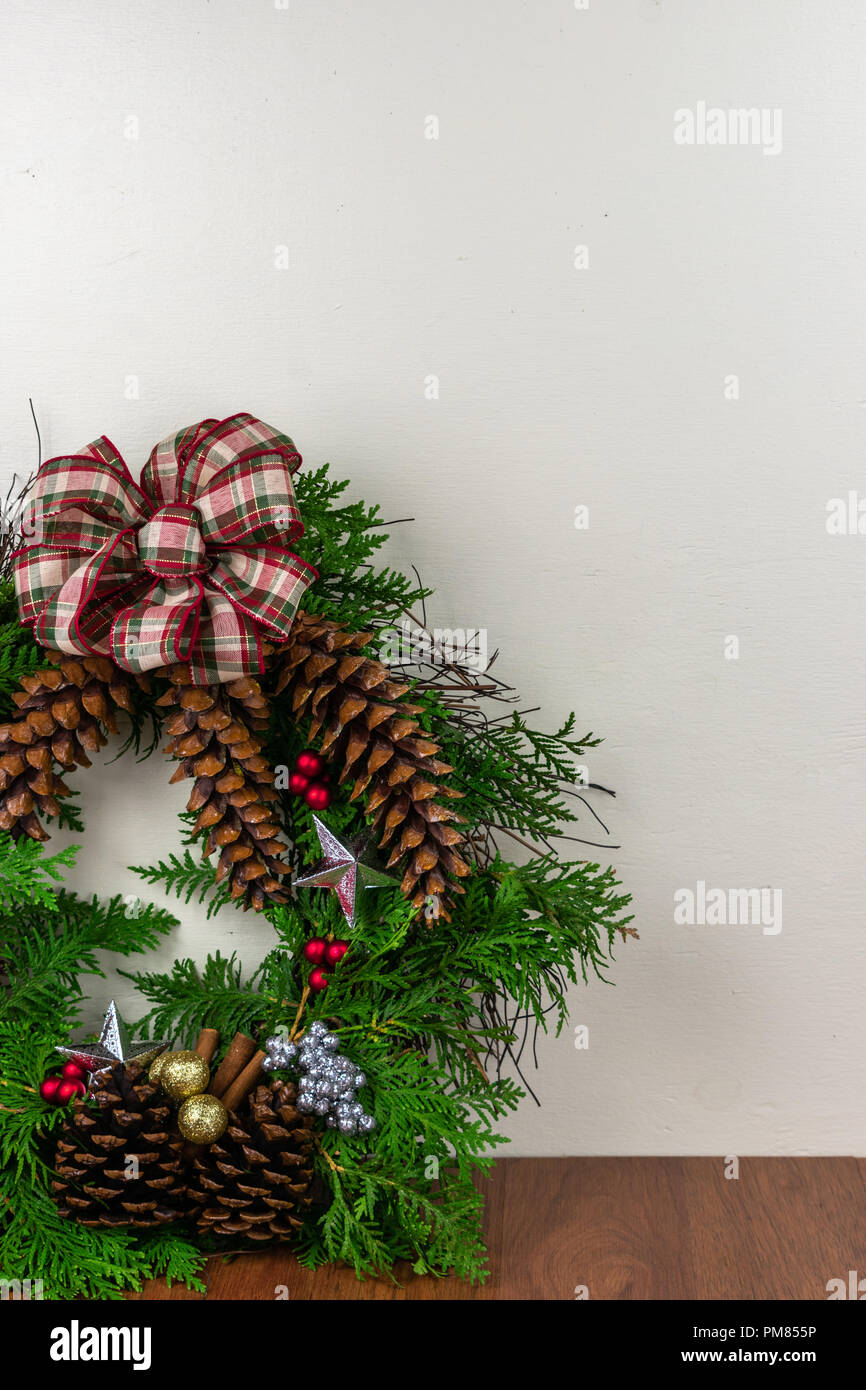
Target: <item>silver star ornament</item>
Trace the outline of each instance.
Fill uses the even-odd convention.
[[[368,851],[371,836],[367,833],[345,842],[341,841],[315,814],[313,820],[324,857],[322,861],[304,875],[294,879],[296,887],[329,887],[336,893],[340,906],[349,928],[355,927],[357,917],[357,890],[359,886],[365,890],[399,885],[399,880],[363,861],[361,856]]]
[[[98,1043],[91,1044],[83,1043],[76,1046],[59,1046],[55,1049],[68,1059],[75,1062],[91,1074],[91,1079],[109,1070],[120,1061],[125,1064],[135,1061],[144,1066],[167,1049],[169,1045],[167,1041],[132,1042],[128,1027],[118,1013],[114,999],[106,1011]]]

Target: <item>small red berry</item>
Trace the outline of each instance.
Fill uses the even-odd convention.
[[[86,1074],[84,1069],[76,1062],[70,1060],[65,1063],[62,1069],[62,1078],[67,1079],[83,1081]]]
[[[328,987],[328,977],[320,967],[316,967],[310,973],[308,982],[310,989],[316,992],[320,992],[324,990]]]
[[[331,791],[323,782],[312,782],[305,793],[305,801],[312,810],[324,810],[328,808],[331,801]]]
[[[296,771],[290,774],[288,786],[291,793],[299,796],[305,793],[309,784],[309,778],[300,772]]]
[[[324,960],[328,943],[322,938],[314,937],[307,941],[303,949],[303,954],[307,961],[314,965],[320,965]]]
[[[328,965],[335,966],[341,961],[343,957],[349,949],[349,943],[341,939],[337,939],[327,944],[325,955],[325,960]]]
[[[58,1104],[65,1105],[75,1097],[83,1097],[86,1093],[84,1083],[79,1080],[66,1079],[68,1080],[61,1080],[56,1093],[56,1100]]]
[[[57,1076],[49,1076],[40,1084],[39,1091],[41,1098],[47,1102],[56,1103],[57,1096],[56,1095],[58,1089],[61,1084],[61,1078]]]
[[[312,751],[305,751],[299,755],[296,766],[297,770],[310,779],[320,777],[324,770],[324,761],[320,755]]]

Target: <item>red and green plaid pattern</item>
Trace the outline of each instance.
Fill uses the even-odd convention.
[[[228,682],[251,671],[260,672],[264,669],[260,638],[255,623],[250,620],[229,601],[217,592],[209,591],[204,597],[199,639],[191,659],[191,668],[194,684],[207,684],[205,673],[211,669],[219,669],[219,681]]]
[[[213,478],[206,493],[197,500],[196,505],[201,517],[202,533],[206,541],[227,545],[263,545],[275,540],[284,543],[303,534],[303,527],[294,500],[290,476],[282,459],[277,455],[268,455],[257,459],[241,460],[225,468]]]
[[[188,659],[196,684],[223,682],[263,670],[261,640],[286,641],[300,600],[317,572],[288,549],[287,542],[303,534],[290,477],[302,460],[290,439],[246,413],[222,421],[206,420],[168,437],[154,448],[136,485],[118,451],[104,436],[77,455],[48,460],[39,471],[30,495],[42,522],[42,540],[15,553],[15,583],[22,623],[31,623],[42,645],[66,652],[109,654],[117,665],[136,673]]]
[[[269,637],[278,641],[289,630],[304,592],[317,576],[315,571],[297,556],[288,563],[284,561],[285,552],[271,546],[248,550],[225,550],[216,553],[210,575],[211,586],[230,600],[235,607],[268,630]]]
[[[112,624],[109,637],[110,655],[117,665],[127,670],[137,672],[189,659],[198,633],[198,615],[202,597],[203,583],[192,575],[189,579],[157,581],[152,583],[136,603],[124,606]]]

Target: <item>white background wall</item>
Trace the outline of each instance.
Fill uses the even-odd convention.
[[[486,626],[505,672],[555,721],[570,709],[607,740],[590,771],[618,789],[615,860],[634,898],[641,940],[619,950],[612,988],[594,985],[574,995],[574,1022],[590,1026],[590,1050],[576,1051],[571,1036],[540,1042],[539,1113],[529,1101],[510,1125],[516,1153],[864,1153],[864,692],[864,537],[826,534],[826,501],[863,485],[866,344],[863,247],[866,12],[858,0],[593,0],[581,11],[569,0],[372,0],[364,5],[327,0],[171,0],[4,4],[3,8],[2,476],[31,470],[36,456],[26,397],[34,396],[48,456],[107,432],[136,469],[161,436],[200,417],[248,409],[291,433],[311,467],[326,459],[389,516],[418,518],[395,532],[388,557],[438,586],[430,620],[442,626]],[[90,832],[73,882],[83,891],[135,891],[125,866],[170,852],[184,795],[157,758],[137,771],[127,761],[80,778]],[[783,110],[783,150],[676,146],[672,113],[699,103]],[[784,928],[675,926],[673,892],[700,879],[714,886],[782,889]],[[271,945],[267,925],[248,916],[212,923],[188,909],[160,959],[236,947],[251,966]],[[578,504],[590,506],[589,530],[573,527]],[[740,399],[725,400],[726,375],[739,376]],[[426,375],[440,377],[440,399],[425,399]],[[589,246],[589,268],[574,269],[575,245]],[[724,659],[726,636],[739,637],[740,659]],[[439,117],[439,140],[424,138],[429,115]]]

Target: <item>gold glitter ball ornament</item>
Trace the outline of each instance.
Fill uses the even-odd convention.
[[[149,1079],[153,1082],[157,1084],[159,1083],[160,1074],[163,1066],[168,1057],[173,1054],[167,1053],[163,1053],[154,1060],[149,1069]]]
[[[203,1057],[193,1051],[177,1051],[165,1054],[158,1076],[159,1084],[168,1096],[176,1101],[183,1101],[205,1090],[210,1080],[210,1067]]]
[[[205,1145],[212,1143],[222,1135],[226,1128],[228,1120],[228,1113],[221,1100],[210,1094],[197,1094],[186,1100],[178,1111],[178,1127],[184,1138],[193,1143]]]

